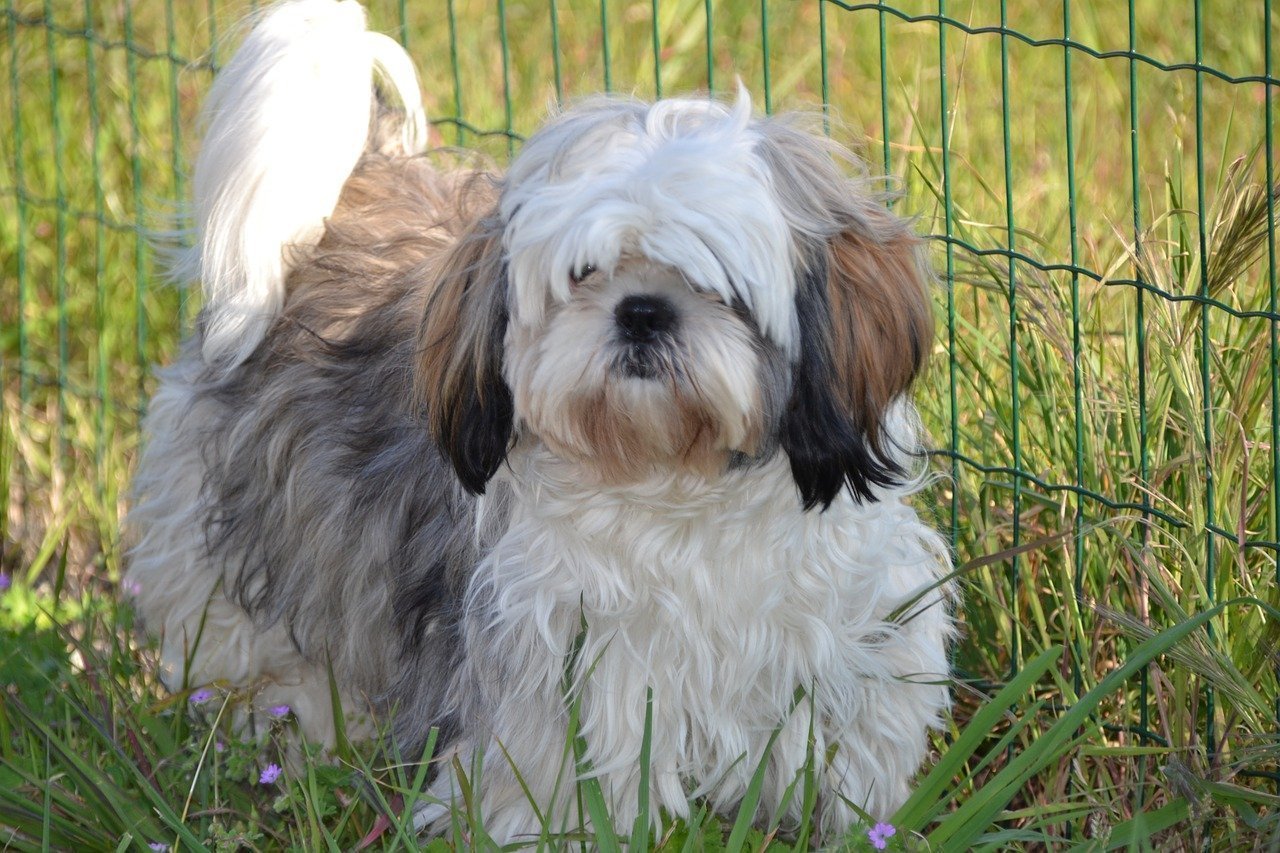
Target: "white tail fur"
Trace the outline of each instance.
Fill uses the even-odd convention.
[[[414,68],[408,55],[392,38],[366,30],[364,9],[353,0],[286,0],[270,8],[255,25],[227,66],[217,75],[203,112],[205,132],[194,175],[195,246],[180,255],[174,271],[181,280],[201,279],[205,297],[202,353],[207,363],[234,367],[250,355],[283,305],[289,246],[316,242],[365,146],[370,129],[373,75],[379,71],[405,107],[402,141],[406,152],[419,152],[426,142],[426,123]]]

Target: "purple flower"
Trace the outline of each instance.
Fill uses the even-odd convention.
[[[148,845],[149,849],[158,853],[167,853],[170,849],[169,845],[161,842],[150,842]]]
[[[202,688],[190,694],[189,701],[192,705],[200,705],[210,700],[214,695],[213,690],[206,688]]]
[[[291,709],[288,704],[282,704],[268,708],[268,712],[272,717],[280,718],[289,714]]]
[[[264,768],[260,776],[259,783],[265,785],[272,784],[276,782],[282,771],[280,767],[274,763],[270,763]]]
[[[128,595],[136,598],[142,592],[142,585],[138,580],[130,578],[122,581],[121,586],[122,590]]]
[[[11,578],[9,574],[0,572],[0,592],[8,590],[11,585]]]
[[[878,850],[882,850],[886,848],[888,839],[896,834],[896,829],[892,824],[884,823],[876,823],[874,827],[867,832],[868,838],[873,847]]]
[[[214,748],[216,753],[221,753],[225,750],[226,746],[225,742],[221,740],[216,740],[214,744]]]

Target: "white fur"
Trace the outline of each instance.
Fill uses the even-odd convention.
[[[205,132],[193,179],[196,245],[179,258],[174,277],[201,280],[208,308],[205,318],[203,358],[233,367],[252,353],[283,304],[288,246],[315,242],[367,141],[371,111],[371,90],[375,69],[386,77],[407,111],[403,140],[406,152],[419,151],[426,141],[425,121],[414,69],[403,49],[386,35],[366,32],[364,10],[355,0],[293,0],[271,7],[256,24],[230,62],[218,74],[204,107]]]
[[[641,434],[651,436],[656,454],[667,459],[677,455],[680,449],[672,446],[667,426],[673,396],[678,393],[701,400],[723,426],[719,450],[739,449],[747,438],[751,413],[759,404],[756,390],[758,359],[750,332],[731,320],[732,312],[720,302],[693,291],[676,271],[650,263],[626,262],[609,273],[601,271],[577,286],[576,298],[564,306],[545,329],[513,324],[509,332],[505,370],[508,383],[522,404],[518,410],[521,423],[561,453],[587,463],[595,449],[563,415],[575,401],[606,389],[614,408]],[[671,301],[682,314],[689,361],[698,365],[696,387],[637,379],[618,381],[609,368],[616,353],[608,343],[614,331],[614,309],[624,295],[659,295]]]
[[[732,109],[707,99],[670,99],[648,109],[627,101],[605,101],[552,122],[527,143],[510,169],[500,211],[509,224],[503,238],[510,259],[514,322],[530,326],[542,323],[548,301],[565,302],[570,298],[570,273],[587,265],[610,273],[623,257],[638,255],[681,271],[691,286],[720,295],[726,302],[737,297],[752,311],[764,333],[790,353],[798,336],[793,308],[796,247],[790,242],[785,213],[770,185],[768,169],[755,150],[760,140],[750,123],[752,102],[743,89]]]
[[[871,505],[857,505],[844,494],[824,513],[800,513],[784,458],[711,484],[697,477],[667,476],[623,489],[595,491],[585,504],[576,470],[543,450],[531,449],[511,457],[514,516],[506,534],[478,569],[470,595],[490,600],[495,617],[471,642],[526,676],[496,701],[485,750],[481,808],[487,831],[501,843],[538,831],[538,824],[498,744],[504,747],[554,829],[574,820],[573,771],[562,762],[566,718],[561,689],[569,646],[583,617],[589,625],[578,671],[586,754],[621,827],[629,826],[637,808],[646,687],[653,689],[651,794],[656,807],[687,816],[690,798],[702,796],[729,808],[743,796],[775,728],[782,728],[769,763],[761,810],[771,815],[812,754],[819,785],[875,816],[886,817],[907,798],[909,781],[926,754],[925,729],[938,724],[948,705],[945,640],[951,633],[945,586],[927,594],[920,614],[903,625],[886,621],[888,613],[926,588],[938,585],[949,564],[945,543],[893,492]],[[852,808],[828,795],[822,826],[836,831],[856,819]],[[447,802],[456,794],[456,780],[446,774],[432,792]],[[792,709],[797,684],[811,694]],[[785,817],[798,818],[799,796]]]

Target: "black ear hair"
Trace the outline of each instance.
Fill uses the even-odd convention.
[[[442,265],[421,326],[416,387],[438,447],[450,461],[464,487],[475,494],[483,494],[487,483],[505,459],[513,437],[514,409],[512,394],[501,374],[507,321],[507,270],[500,242],[501,226],[495,215],[478,220],[454,245]]]
[[[797,360],[793,368],[792,393],[781,427],[781,446],[788,455],[793,476],[806,511],[820,504],[825,511],[846,484],[857,501],[874,501],[873,486],[896,486],[905,472],[893,458],[871,440],[857,412],[851,411],[844,379],[848,367],[834,361],[849,354],[835,352],[832,307],[828,292],[829,264],[825,247],[813,252],[798,277],[795,301],[800,338]]]
[[[450,427],[436,438],[443,453],[448,457],[464,487],[474,494],[483,494],[487,483],[504,461],[512,440],[514,416],[513,397],[501,374],[502,344],[507,323],[506,305],[495,306],[494,337],[489,343],[490,352],[487,361],[477,372],[484,377],[483,384],[464,384],[450,404],[454,409],[448,419]]]

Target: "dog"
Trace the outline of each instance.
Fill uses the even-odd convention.
[[[206,303],[176,362],[160,372],[135,479],[127,585],[146,628],[160,638],[162,680],[173,690],[214,682],[254,688],[262,706],[289,703],[308,739],[334,741],[333,683],[351,735],[370,735],[389,719],[400,754],[415,755],[434,730],[440,762],[420,824],[438,829],[462,785],[471,783],[489,835],[499,843],[565,825],[576,779],[594,777],[621,827],[639,810],[643,745],[652,814],[687,815],[691,798],[731,810],[763,771],[757,820],[796,821],[804,798],[787,792],[811,776],[820,830],[838,835],[866,813],[884,819],[902,803],[946,709],[952,593],[946,544],[906,502],[926,476],[910,389],[931,348],[932,324],[924,243],[886,204],[856,157],[792,117],[757,117],[742,86],[736,100],[595,98],[563,110],[526,142],[504,175],[442,165],[424,153],[425,121],[412,62],[390,38],[367,31],[363,11],[353,0],[287,0],[265,11],[211,89],[194,177],[195,245],[179,258],[178,275],[202,281]],[[565,740],[573,711],[578,749]]]

